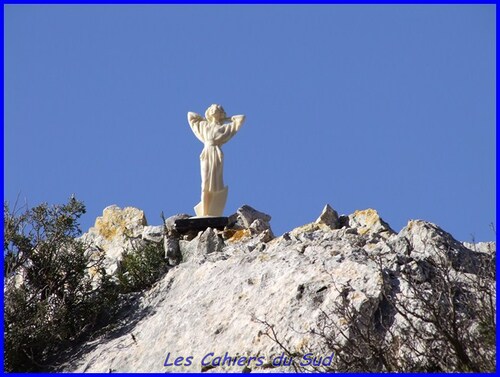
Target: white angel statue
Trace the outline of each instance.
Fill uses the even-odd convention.
[[[245,115],[238,115],[227,118],[223,107],[214,103],[205,111],[205,118],[198,114],[193,112],[188,112],[188,121],[194,134],[204,145],[200,158],[201,168],[201,201],[194,208],[197,217],[217,216],[222,216],[227,199],[228,187],[223,184],[223,160],[224,156],[220,147],[232,138],[238,131],[241,127],[245,119]]]

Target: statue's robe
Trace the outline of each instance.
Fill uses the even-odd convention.
[[[220,146],[224,144],[232,138],[237,133],[237,125],[233,122],[226,124],[220,125],[203,120],[196,119],[189,122],[194,134],[200,141],[204,143],[204,147],[200,156],[202,187],[201,201],[195,208],[196,216],[221,216],[226,202],[228,189],[223,182],[223,162],[224,156]]]

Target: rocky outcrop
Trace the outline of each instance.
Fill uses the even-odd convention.
[[[315,223],[319,224],[323,224],[330,227],[332,229],[338,229],[340,226],[339,217],[337,212],[328,204],[326,204],[322,212],[318,218]]]
[[[386,222],[381,219],[376,210],[370,209],[365,210],[356,210],[353,214],[349,215],[349,227],[356,228],[359,234],[364,235],[366,234],[369,235],[373,234],[386,238],[395,233]]]
[[[220,237],[213,228],[209,228],[199,234],[199,236],[190,241],[184,240],[179,240],[179,247],[182,262],[195,262],[199,263],[204,261],[213,253],[220,253],[224,247],[224,243],[221,236]]]
[[[90,228],[88,232],[82,235],[81,240],[89,245],[92,252],[97,256],[103,255],[105,259],[105,266],[108,273],[112,274],[118,269],[124,252],[131,250],[139,242],[144,241],[164,244],[165,256],[171,266],[192,260],[204,260],[204,255],[221,250],[224,244],[222,238],[233,238],[228,243],[244,240],[250,241],[253,236],[261,236],[256,241],[262,241],[266,242],[274,238],[270,224],[271,216],[256,210],[248,205],[243,206],[234,214],[229,217],[231,224],[222,232],[211,229],[201,232],[190,233],[182,235],[175,230],[175,220],[190,218],[188,214],[177,214],[166,219],[164,224],[156,226],[149,226],[143,211],[133,207],[126,207],[122,209],[114,204],[105,208],[102,215],[96,219],[94,227]]]
[[[143,211],[133,207],[126,207],[122,209],[114,204],[105,208],[102,216],[96,219],[94,227],[91,227],[88,232],[82,235],[81,240],[89,245],[92,252],[97,256],[103,254],[105,258],[105,267],[108,273],[112,274],[116,271],[121,260],[124,252],[132,247],[133,240],[145,238],[146,239],[158,239],[158,227],[148,227],[146,218]]]
[[[148,227],[140,213],[128,210],[129,217],[119,213],[118,209],[106,210],[102,220],[88,233],[103,245],[129,228],[139,237],[156,242],[164,237],[166,256],[175,266],[152,288],[142,294],[135,309],[122,319],[121,325],[112,332],[88,343],[62,369],[66,371],[97,372],[266,371],[291,371],[291,366],[273,365],[272,360],[284,352],[278,342],[269,337],[269,328],[294,355],[303,355],[312,350],[322,350],[326,361],[325,339],[317,331],[327,312],[330,324],[346,329],[346,341],[357,334],[349,330],[349,320],[337,310],[339,303],[345,302],[369,324],[383,317],[387,342],[397,344],[396,337],[409,329],[402,315],[387,309],[387,300],[391,299],[404,304],[412,300],[412,290],[406,277],[411,276],[420,284],[432,284],[437,259],[444,258],[456,276],[471,277],[484,262],[492,263],[495,252],[495,243],[461,244],[435,224],[419,220],[411,221],[398,233],[394,232],[375,210],[369,209],[341,216],[327,204],[316,221],[276,237],[271,233],[270,216],[244,205],[230,218],[230,225],[223,231],[208,229],[195,235],[177,235],[168,219],[165,227]],[[418,358],[417,350],[400,345],[394,348],[394,356]],[[108,225],[112,223],[109,214],[120,228],[114,232]],[[124,218],[134,219],[130,226],[120,221]],[[132,326],[126,318],[134,318]]]

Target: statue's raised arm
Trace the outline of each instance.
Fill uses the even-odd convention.
[[[224,121],[229,121],[229,123],[224,123],[222,128],[220,130],[219,134],[217,138],[218,142],[218,145],[222,145],[229,141],[239,130],[245,120],[245,115],[237,115],[229,118],[225,118]]]
[[[200,115],[194,112],[188,112],[188,122],[191,124],[201,121],[205,119]]]
[[[188,112],[188,122],[192,130],[195,135],[200,141],[204,143],[204,140],[201,133],[201,125],[200,123],[206,119],[202,117],[202,116],[194,112]]]
[[[246,118],[245,115],[235,115],[230,118],[234,124],[237,132],[240,129]]]
[[[211,105],[205,113],[205,118],[198,114],[193,112],[188,112],[188,121],[194,133],[198,139],[204,143],[204,147],[200,157],[202,185],[201,202],[195,208],[196,216],[221,216],[227,199],[228,188],[223,184],[223,154],[220,147],[234,136],[239,130],[245,120],[245,115],[237,115],[227,118],[224,109],[219,105]]]

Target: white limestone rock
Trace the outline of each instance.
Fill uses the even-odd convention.
[[[337,212],[328,204],[326,204],[322,212],[318,218],[315,223],[319,224],[323,224],[328,226],[332,229],[338,229],[339,227],[339,217]]]
[[[237,213],[229,216],[228,225],[223,233],[223,237],[227,240],[228,244],[239,243],[237,244],[245,243],[245,246],[234,246],[237,247],[248,247],[253,248],[256,243],[261,242],[267,243],[275,237],[272,231],[270,224],[271,216],[256,210],[248,205],[244,205],[237,210]]]
[[[90,245],[95,254],[104,253],[106,270],[109,274],[113,274],[116,270],[124,252],[131,249],[133,239],[139,239],[143,236],[144,227],[147,226],[147,221],[143,211],[133,207],[126,207],[122,209],[114,204],[105,208],[102,216],[97,218],[94,226],[90,228],[88,232],[82,235],[80,239]]]
[[[448,259],[455,269],[458,269],[464,272],[475,272],[485,260],[489,259],[491,255],[490,251],[483,253],[479,251],[473,251],[478,249],[491,250],[492,248],[485,245],[479,245],[476,247],[467,248],[464,244],[454,239],[452,235],[443,230],[435,224],[420,220],[410,220],[405,228],[400,231],[397,237],[404,237],[408,242],[410,248],[408,253],[413,259],[420,260],[427,260],[431,259],[444,258]]]
[[[463,242],[463,245],[470,250],[482,253],[489,254],[495,254],[496,250],[496,246],[495,242],[479,242],[477,243]]]
[[[260,219],[264,224],[268,224],[271,220],[271,216],[262,212],[256,210],[248,205],[244,205],[237,210],[237,224],[244,228],[250,228],[252,224],[255,220]]]
[[[180,251],[180,242],[179,238],[170,236],[169,234],[164,237],[164,243],[165,257],[168,261],[169,265],[173,266],[179,264],[182,260],[182,254]],[[188,241],[183,241],[186,242]]]
[[[180,240],[181,250],[187,261],[170,270],[164,278],[141,298],[141,307],[153,309],[151,314],[139,320],[134,327],[121,335],[95,341],[91,350],[65,369],[66,371],[91,372],[103,371],[130,372],[202,371],[201,360],[208,353],[252,356],[263,355],[267,361],[282,350],[263,333],[265,326],[256,320],[271,320],[279,334],[295,350],[299,351],[317,345],[318,339],[307,331],[315,325],[323,310],[330,310],[342,292],[348,289],[348,298],[357,309],[369,316],[373,315],[381,298],[383,283],[376,263],[362,258],[352,256],[353,250],[344,247],[346,242],[337,240],[335,236],[291,243],[279,237],[267,243],[264,249],[243,250],[230,256],[214,231],[210,229],[189,242]],[[193,364],[166,368],[164,362],[168,352],[174,356],[193,355]],[[223,366],[210,371],[243,371],[241,366]],[[267,371],[253,364],[249,368],[255,371]],[[279,367],[270,371],[289,371],[290,367]],[[221,256],[210,261],[211,254]],[[134,333],[135,341],[130,336]]]
[[[164,226],[158,225],[160,226],[145,226],[143,227],[143,231],[141,236],[144,240],[153,242],[158,243],[163,241],[164,235]]]
[[[165,248],[182,257],[182,263],[170,269],[160,281],[140,296],[138,308],[132,309],[126,318],[133,319],[133,325],[124,320],[111,337],[105,335],[84,345],[77,356],[62,366],[64,372],[201,372],[201,360],[211,352],[215,356],[263,356],[267,362],[283,350],[266,336],[263,321],[267,321],[290,350],[297,353],[320,349],[325,344],[310,331],[319,327],[323,313],[328,313],[336,325],[347,331],[350,323],[333,310],[343,298],[368,322],[378,320],[382,311],[389,325],[388,337],[412,330],[398,313],[388,310],[384,299],[391,295],[404,304],[413,305],[410,288],[402,277],[408,274],[424,287],[428,286],[433,275],[431,259],[441,254],[450,259],[453,277],[465,282],[475,271],[476,262],[485,256],[494,259],[494,244],[477,245],[461,244],[434,224],[413,220],[397,235],[373,210],[357,211],[348,217],[349,225],[336,230],[333,210],[326,207],[318,221],[295,229],[276,238],[269,238],[270,229],[264,229],[270,219],[246,208],[238,212],[235,219],[242,227],[219,232],[209,228],[189,241],[171,234],[165,239],[175,243]],[[293,371],[291,367],[258,367],[255,362],[248,366],[218,366],[209,371],[258,372]],[[192,363],[173,366],[163,365],[168,354],[172,358],[192,356]],[[410,348],[403,345],[396,350],[401,357],[420,357]],[[346,331],[348,337],[355,336]]]
[[[220,236],[211,228],[207,228],[204,232],[200,232],[197,237],[189,241],[184,240],[180,240],[179,243],[180,254],[182,255],[182,262],[188,262],[201,263],[205,261],[210,253],[217,253],[221,252],[224,246],[224,242]]]

